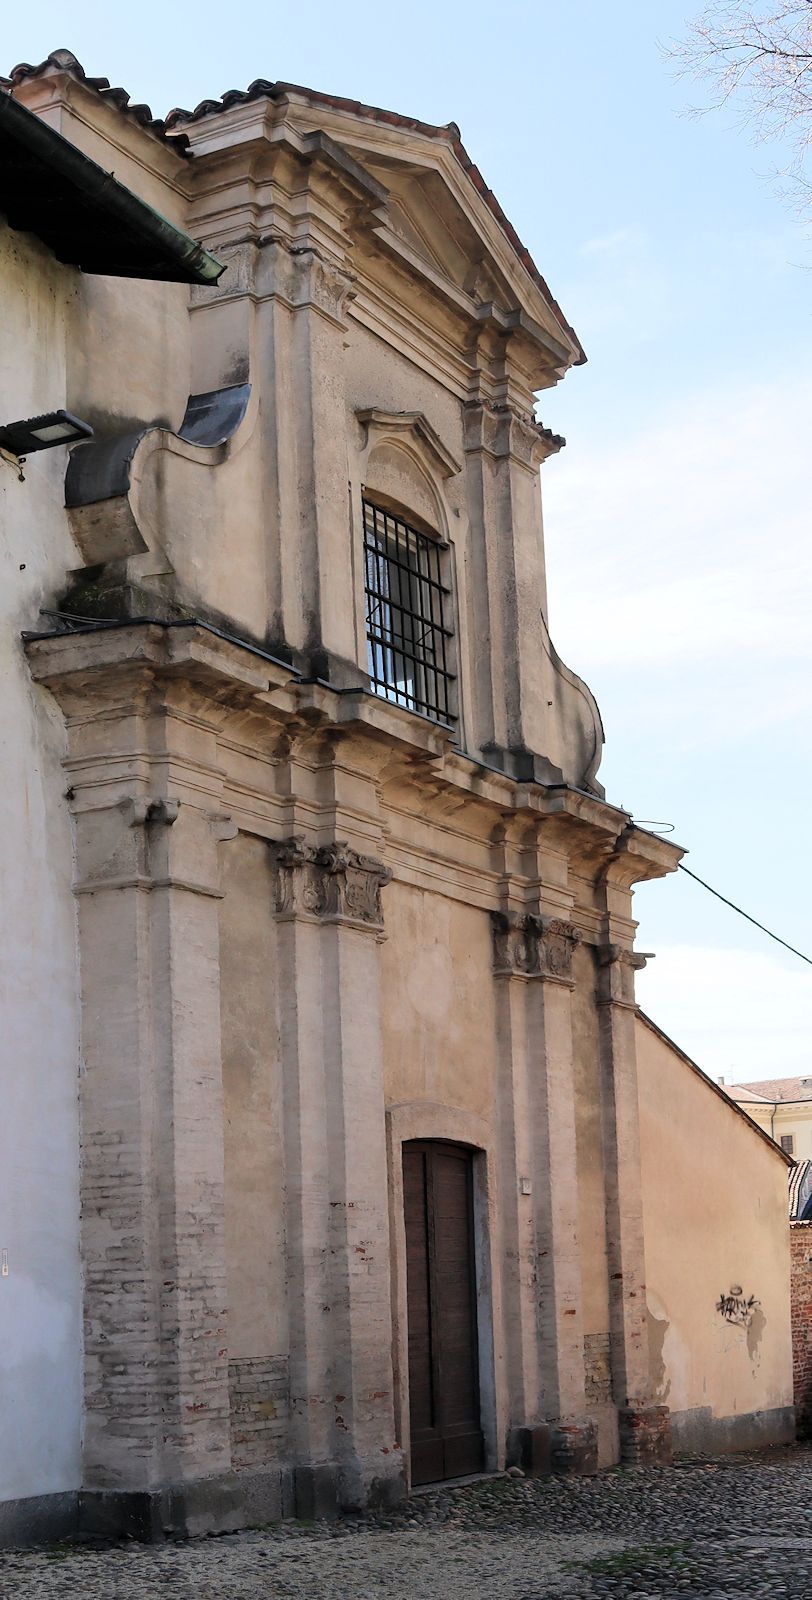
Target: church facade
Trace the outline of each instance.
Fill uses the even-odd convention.
[[[19,1249],[10,1240],[7,1282],[18,1365],[17,1423],[3,1483],[9,1528],[111,1527],[149,1538],[394,1503],[413,1485],[516,1464],[533,1473],[668,1460],[680,1368],[652,1355],[645,1150],[641,1153],[640,1024],[635,999],[634,884],[674,871],[680,852],[606,799],[597,777],[603,733],[591,691],[558,657],[549,635],[538,471],[564,442],[535,418],[535,401],[585,358],[577,337],[460,141],[459,132],[265,80],[159,122],[60,51],[0,87],[226,267],[217,280],[89,266],[12,225],[0,235],[14,354],[2,370],[4,407],[22,416],[59,404],[94,427],[92,440],[4,468],[2,511],[18,587],[5,627],[14,758],[26,791],[6,820],[13,920],[11,1035],[26,1067],[10,1127]],[[745,1220],[720,1196],[719,1224],[732,1260],[758,1261],[765,1329],[715,1406],[713,1369],[684,1403],[690,1439],[719,1444],[713,1418],[739,1417],[738,1441],[786,1439],[792,1432],[784,1159],[734,1108],[716,1109],[760,1166],[762,1204]],[[672,1260],[705,1244],[691,1235],[658,1250],[660,1328]],[[702,1337],[710,1340],[721,1314],[702,1303]],[[678,1218],[692,1177],[684,1173],[671,1202]],[[685,1094],[711,1094],[695,1073]]]

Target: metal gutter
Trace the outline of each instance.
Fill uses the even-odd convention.
[[[91,158],[6,92],[0,89],[0,208],[12,227],[36,233],[61,261],[90,273],[214,286],[226,269],[205,248],[147,204]]]

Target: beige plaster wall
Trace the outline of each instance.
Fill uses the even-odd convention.
[[[73,305],[67,363],[67,407],[91,423],[99,433],[124,432],[129,425],[162,424],[176,431],[182,420],[190,390],[191,353],[189,315],[189,290],[187,285],[81,275]]]
[[[224,899],[221,904],[221,1016],[225,1113],[225,1214],[228,1287],[228,1342],[231,1361],[278,1355],[287,1349],[286,1273],[284,1251],[284,1187],[278,1028],[275,987],[275,945],[270,857],[265,841],[242,834],[221,846]]]
[[[387,939],[382,948],[382,1021],[385,1094],[387,1103],[430,1102],[468,1111],[485,1120],[492,1118],[496,1051],[491,932],[487,914],[429,892],[394,881],[384,892]]]
[[[182,418],[189,391],[190,354],[189,289],[187,285],[75,273],[66,356],[67,406],[102,431],[119,431],[131,423],[162,421],[176,429]],[[17,88],[16,97],[162,215],[182,229],[187,228],[189,165],[170,147],[104,102],[93,90],[51,70]]]
[[[653,1380],[657,1398],[670,1406],[676,1446],[722,1448],[787,1435],[780,1409],[792,1406],[789,1258],[785,1163],[687,1060],[640,1018],[636,1026],[638,1062],[647,1289]],[[717,1306],[735,1285],[758,1302],[748,1328],[727,1321]]]
[[[76,936],[71,821],[65,801],[65,733],[61,715],[47,691],[31,682],[20,632],[49,626],[39,613],[80,559],[64,514],[65,447],[32,455],[21,483],[13,466],[0,461],[0,741],[5,779],[0,792],[0,836],[3,842],[3,919],[6,932],[0,980],[2,1115],[0,1119],[0,1206],[9,1275],[0,1279],[0,1326],[3,1331],[3,1403],[0,1409],[0,1502],[75,1489],[80,1480],[82,1330],[79,1249],[78,1142],[79,1053]],[[0,419],[8,423],[66,405],[66,325],[79,274],[64,268],[33,237],[9,230],[0,218]]]
[[[463,445],[462,402],[452,389],[393,346],[396,332],[390,328],[386,340],[361,325],[351,313],[346,343],[345,384],[348,432],[355,428],[354,415],[356,409],[375,407],[388,411],[423,411],[449,451],[460,457]]]

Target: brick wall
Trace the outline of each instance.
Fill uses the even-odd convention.
[[[610,1334],[590,1334],[584,1336],[585,1392],[588,1412],[596,1407],[611,1404],[612,1398],[612,1389],[610,1355]]]
[[[794,1398],[799,1434],[812,1435],[812,1223],[791,1223],[791,1298]]]
[[[236,1469],[263,1466],[278,1462],[285,1454],[289,1414],[287,1357],[278,1357],[229,1361],[229,1389],[230,1393],[232,1462]]]

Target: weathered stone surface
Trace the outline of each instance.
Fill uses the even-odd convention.
[[[535,398],[581,357],[579,342],[449,133],[335,99],[263,88],[188,120],[189,155],[93,84],[64,51],[15,81],[15,96],[82,141],[161,212],[228,257],[229,271],[211,293],[63,271],[31,238],[0,239],[5,354],[32,415],[45,369],[54,401],[98,422],[99,439],[76,460],[64,512],[65,458],[54,451],[0,501],[4,547],[13,552],[4,638],[30,631],[7,676],[12,769],[23,778],[2,834],[7,852],[15,1095],[8,1186],[10,1277],[2,1280],[16,1408],[0,1410],[0,1494],[54,1491],[42,1515],[61,1517],[80,1490],[83,1524],[153,1538],[218,1530],[297,1509],[307,1517],[393,1505],[409,1478],[408,1274],[401,1179],[403,1142],[448,1139],[470,1149],[476,1348],[470,1362],[488,1471],[502,1469],[509,1438],[535,1471],[551,1443],[559,1471],[593,1471],[597,1413],[603,1465],[616,1461],[619,1407],[637,1460],[655,1449],[654,1406],[679,1372],[664,1328],[658,1365],[649,1352],[636,997],[632,886],[675,869],[680,852],[605,803],[596,776],[603,737],[596,703],[549,642],[538,466],[562,441],[534,420]],[[436,647],[447,656],[448,722],[406,709],[406,663],[390,645],[389,694],[369,694],[363,502],[396,510],[434,562],[449,620]],[[728,1412],[781,1412],[788,1365],[775,1275],[764,1288],[763,1367],[739,1368],[725,1390]],[[227,411],[230,426],[210,434],[182,420]],[[674,1248],[688,1253],[702,1233],[694,1219]],[[735,1207],[713,1216],[738,1239]]]

